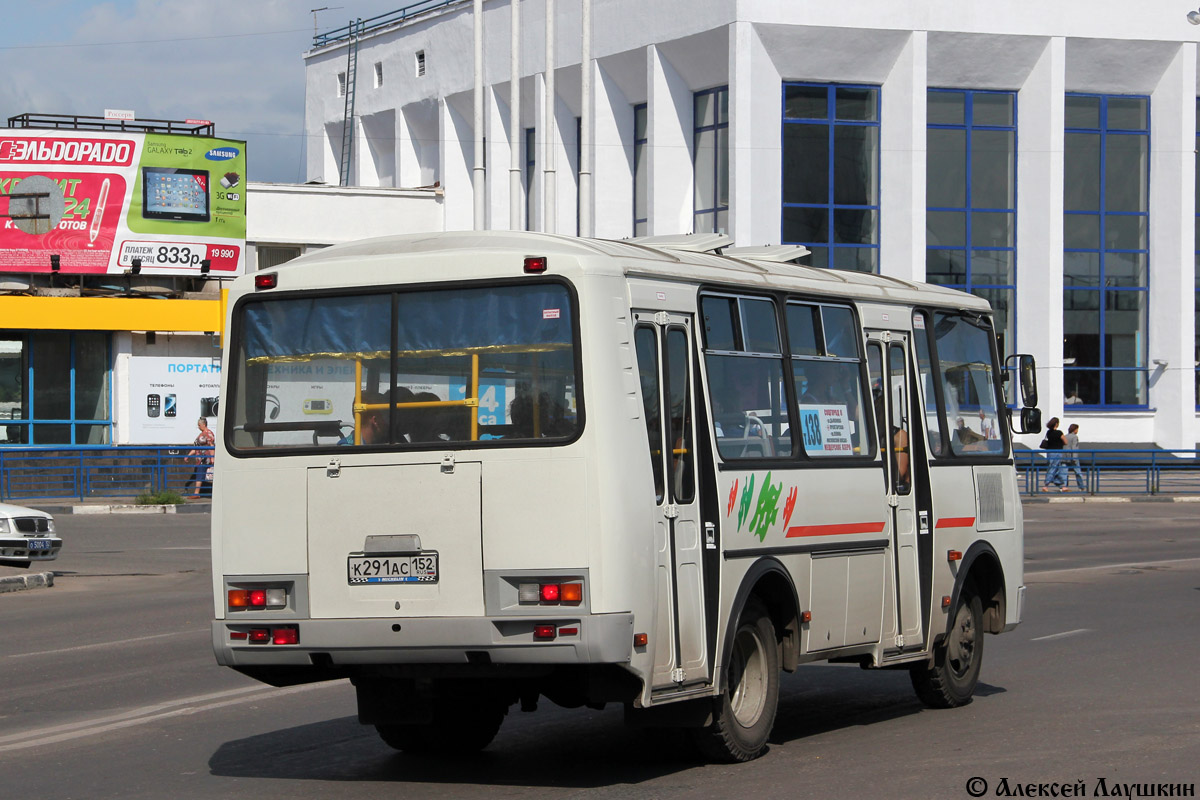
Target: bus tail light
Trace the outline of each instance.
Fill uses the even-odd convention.
[[[255,275],[254,286],[255,290],[273,289],[277,287],[278,273],[262,273]]]
[[[963,555],[961,551],[954,550],[950,550],[947,554],[948,561],[953,562],[962,560]]]
[[[274,628],[258,627],[246,629],[229,631],[229,637],[231,641],[246,641],[251,644],[299,645],[299,626],[289,625]]]
[[[565,583],[555,582],[551,583],[518,583],[518,603],[522,605],[532,605],[536,604],[545,605],[580,605],[583,600],[583,584],[579,582]]]
[[[293,626],[285,626],[287,627],[274,628],[272,642],[277,645],[294,645],[299,643],[298,628]]]
[[[523,268],[525,273],[534,274],[539,274],[544,273],[547,269],[548,264],[546,256],[529,256],[524,258]]]
[[[556,626],[552,624],[539,624],[534,626],[533,637],[536,640],[543,640],[547,641],[555,639],[557,634]]]
[[[279,609],[287,607],[287,589],[280,587],[273,588],[253,589],[231,589],[227,591],[228,607],[231,610],[260,609],[268,608]]]

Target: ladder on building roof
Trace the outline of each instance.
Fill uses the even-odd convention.
[[[349,186],[349,176],[353,152],[354,128],[354,112],[356,88],[357,54],[359,39],[364,27],[364,21],[360,18],[350,24],[351,34],[347,48],[348,52],[345,76],[345,102],[343,132],[339,169],[339,186]]]

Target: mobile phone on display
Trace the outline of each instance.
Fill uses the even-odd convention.
[[[147,415],[152,418],[156,418],[160,415],[161,398],[159,394],[148,394],[147,399]]]
[[[176,417],[177,412],[176,394],[168,394],[165,398],[165,403],[163,412],[165,417]]]

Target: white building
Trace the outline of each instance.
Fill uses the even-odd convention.
[[[1043,413],[1081,423],[1084,442],[1153,442],[1167,448],[1194,448],[1197,440],[1196,238],[1197,26],[1189,24],[1187,4],[1177,2],[893,0],[821,3],[798,0],[592,0],[591,109],[583,110],[580,0],[521,0],[519,4],[519,111],[512,101],[512,0],[487,0],[483,10],[482,131],[476,129],[472,2],[428,2],[365,23],[350,71],[351,39],[324,34],[306,57],[307,179],[339,183],[348,92],[354,99],[347,183],[361,187],[439,187],[436,215],[445,229],[521,227],[610,238],[723,229],[741,244],[802,243],[813,249],[812,263],[961,286],[991,299],[1007,352],[1031,352],[1038,360]],[[547,3],[554,8],[553,128],[546,151]],[[580,139],[590,139],[591,188],[579,203]],[[484,166],[479,223],[473,197],[473,170]],[[476,140],[486,141],[482,165],[475,160]]]

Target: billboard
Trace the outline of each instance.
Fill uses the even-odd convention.
[[[138,265],[145,275],[200,275],[203,262],[208,260],[210,275],[223,276],[241,275],[245,267],[246,152],[245,142],[177,134],[43,130],[0,128],[0,272],[39,273],[52,272],[51,255],[58,256],[59,272],[77,274],[121,274]]]
[[[151,356],[131,356],[129,360],[128,398],[129,406],[128,428],[121,435],[121,444],[186,444],[193,441],[197,434],[197,419],[201,416],[208,418],[209,424],[214,427],[219,410],[220,358],[210,358]]]

